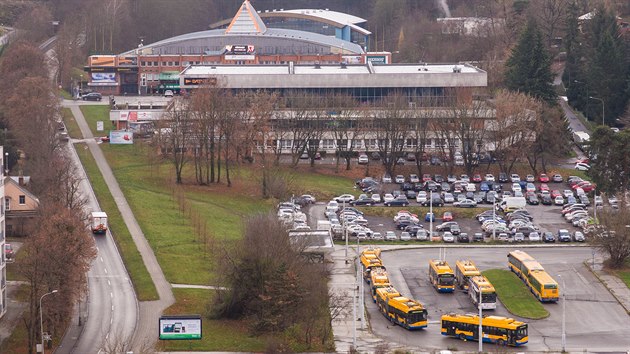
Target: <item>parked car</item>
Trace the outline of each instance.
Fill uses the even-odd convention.
[[[495,182],[495,178],[493,174],[486,174],[484,178],[486,180],[484,181],[491,182]]]
[[[457,181],[457,177],[455,175],[449,174],[447,177],[447,182],[449,183],[453,183]]]
[[[498,181],[500,183],[505,183],[509,182],[510,179],[509,179],[507,174],[503,172],[501,172],[500,174],[499,172]]]
[[[558,240],[561,242],[570,242],[571,240],[571,236],[568,230],[566,229],[561,229],[559,230],[558,231]]]
[[[579,171],[586,171],[590,170],[590,165],[585,163],[579,162],[575,164],[575,169]]]
[[[453,220],[453,216],[451,212],[444,212],[444,213],[442,217],[442,221],[444,222],[451,221]]]
[[[403,184],[405,181],[405,177],[402,175],[397,175],[395,178],[395,183],[399,184]]]
[[[407,198],[403,195],[400,196],[390,201],[384,203],[385,206],[408,206],[409,204],[409,202]]]
[[[524,242],[525,238],[525,236],[522,232],[518,232],[514,234],[513,240],[516,242]]]
[[[419,183],[420,181],[419,177],[415,174],[410,174],[409,181],[412,183]]]
[[[579,242],[583,242],[585,241],[585,237],[583,233],[580,231],[576,231],[574,234],[574,241]]]
[[[478,232],[473,234],[473,239],[472,237],[473,242],[482,242],[484,241],[484,237],[482,233]]]
[[[521,180],[519,175],[517,174],[512,174],[510,177],[510,181],[513,183],[519,183]]]
[[[369,163],[369,159],[367,155],[365,154],[360,154],[358,158],[358,164],[360,164],[364,165]]]
[[[527,203],[531,205],[537,205],[539,204],[539,200],[536,195],[532,195],[527,198]]]
[[[411,236],[409,232],[403,231],[402,233],[401,231],[400,240],[403,241],[409,241],[411,240]]]
[[[443,198],[444,203],[452,203],[456,200],[455,199],[452,193],[444,193]]]
[[[10,260],[12,260],[14,257],[14,250],[12,244],[8,243],[5,243],[4,246],[4,253],[5,259]]]
[[[554,204],[557,205],[563,205],[564,203],[564,198],[560,195],[559,195],[554,198]]]
[[[349,194],[344,194],[334,198],[335,201],[339,203],[349,203],[355,200],[355,198],[353,195]]]
[[[366,197],[355,200],[350,202],[350,205],[357,206],[370,206],[374,204],[374,201],[370,198],[366,196]]]
[[[554,233],[548,232],[544,232],[542,237],[543,241],[543,242],[547,243],[551,243],[555,242],[555,238],[553,234]]]
[[[543,183],[547,183],[551,180],[550,179],[547,174],[543,173],[541,173],[538,178],[539,182]]]
[[[435,222],[435,216],[433,212],[427,212],[424,219],[426,223],[427,222]]]
[[[398,239],[394,231],[387,231],[385,235],[385,240],[392,241],[394,241]]]
[[[466,199],[462,201],[458,201],[452,204],[456,207],[467,208],[472,208],[477,206],[477,204],[474,200]]]
[[[562,175],[558,174],[554,174],[552,177],[552,181],[555,183],[562,183],[564,181]]]
[[[455,242],[455,238],[451,232],[445,231],[442,236],[442,240],[446,243],[453,243]]]
[[[528,237],[529,239],[529,241],[536,242],[540,242],[541,238],[539,233],[537,232],[531,232]]]
[[[376,194],[376,193],[371,195],[371,198],[375,204],[378,203],[382,202],[380,194]]]
[[[460,233],[457,237],[457,241],[460,243],[469,243],[470,241],[470,239],[467,233]]]
[[[382,179],[382,183],[392,183],[392,179],[390,175],[386,174],[384,175],[383,175]]]
[[[531,183],[535,182],[535,176],[530,174],[526,175],[525,181],[529,183]]]
[[[85,101],[100,101],[102,100],[102,96],[100,93],[96,92],[92,92],[90,93],[85,94],[80,98]]]
[[[436,183],[440,183],[441,184],[445,182],[445,180],[443,176],[438,174],[434,175],[433,179]]]
[[[174,96],[174,92],[171,90],[165,90],[164,93],[164,97],[172,97]]]
[[[375,232],[373,233],[371,238],[374,240],[382,240],[384,239],[382,234],[379,232]]]
[[[428,241],[429,239],[429,235],[428,231],[423,229],[424,230],[418,230],[416,234],[416,239],[419,241]]]

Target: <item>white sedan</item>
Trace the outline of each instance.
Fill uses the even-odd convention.
[[[586,171],[590,170],[590,165],[585,163],[579,162],[575,164],[575,169],[581,171]]]
[[[519,183],[513,183],[511,188],[513,192],[522,192],[522,189]]]
[[[396,198],[390,193],[388,193],[383,196],[383,201],[386,202],[390,202],[394,200]]]
[[[334,198],[334,200],[338,202],[339,203],[349,203],[355,200],[355,198],[353,195],[349,194],[344,194]]]

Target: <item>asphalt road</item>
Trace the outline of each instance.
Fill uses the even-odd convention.
[[[89,295],[87,303],[87,311],[88,315],[84,323],[79,338],[65,338],[57,353],[95,353],[104,348],[128,341],[134,332],[138,315],[137,303],[133,287],[112,236],[108,230],[107,235],[93,235],[98,253],[87,275],[88,279]],[[87,211],[100,211],[95,195],[81,165],[75,150],[68,148],[68,154],[79,168],[82,180],[81,185],[81,192],[88,200]]]
[[[583,263],[592,257],[591,249],[586,247],[545,247],[541,248],[521,248],[534,256],[561,285],[566,293],[566,326],[567,350],[609,351],[613,350],[626,351],[630,346],[627,330],[630,326],[630,319],[621,306]],[[448,312],[468,313],[477,312],[467,295],[460,292],[453,294],[438,294],[428,283],[428,259],[439,257],[439,248],[383,252],[382,257],[394,286],[405,295],[409,295],[426,305],[429,315],[429,326],[426,330],[411,332],[391,325],[379,312],[366,291],[366,305],[373,333],[386,340],[429,350],[433,349],[456,348],[460,351],[477,351],[478,343],[461,341],[441,335],[439,321],[441,315]],[[528,320],[530,340],[526,347],[507,350],[514,351],[538,351],[559,350],[561,346],[562,300],[555,304],[544,304],[551,316],[542,320]],[[481,270],[497,268],[507,269],[506,254],[514,248],[448,247],[445,260],[454,265],[456,259],[472,259]],[[500,304],[493,314],[513,317]],[[489,350],[490,344],[485,344],[485,350]],[[562,278],[567,286],[562,286]]]

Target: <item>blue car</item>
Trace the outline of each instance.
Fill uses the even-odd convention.
[[[431,221],[435,222],[435,217],[434,213],[430,212],[427,212],[425,216],[425,222],[429,222]]]
[[[481,182],[479,188],[480,191],[486,192],[490,190],[490,187],[488,183],[484,181],[485,182]]]

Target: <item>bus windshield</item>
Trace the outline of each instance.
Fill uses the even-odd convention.
[[[451,274],[443,274],[438,276],[438,283],[441,285],[453,285],[454,283],[454,276]]]
[[[555,284],[545,284],[544,287],[546,289],[556,289],[557,287],[557,285]]]
[[[482,302],[485,303],[492,303],[496,302],[496,297],[497,299],[496,293],[489,293],[487,294],[482,294]]]
[[[525,325],[518,327],[516,333],[517,339],[521,339],[527,337],[528,335],[527,331],[528,333],[527,326]]]
[[[408,319],[408,323],[415,323],[426,320],[426,312],[424,311],[413,311],[409,313]]]

